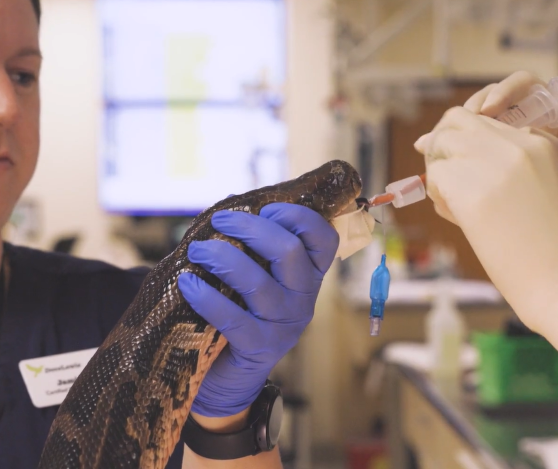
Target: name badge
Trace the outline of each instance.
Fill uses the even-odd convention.
[[[68,393],[70,388],[86,365],[96,352],[97,348],[90,349],[38,358],[23,360],[19,362],[19,368],[31,399],[34,406],[38,408],[60,405]]]

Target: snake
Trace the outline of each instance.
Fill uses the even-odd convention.
[[[362,185],[358,172],[347,162],[335,159],[295,179],[226,198],[199,214],[192,222],[175,250],[156,265],[146,277],[132,302],[73,384],[58,411],[49,432],[40,460],[38,469],[164,469],[180,437],[181,431],[204,376],[227,342],[224,336],[194,311],[179,291],[177,281],[181,273],[192,272],[246,310],[246,305],[239,293],[188,259],[188,247],[191,242],[215,239],[230,243],[247,254],[270,273],[269,263],[239,241],[218,232],[211,226],[211,216],[218,210],[242,211],[258,215],[262,207],[270,203],[281,202],[303,205],[319,213],[328,221],[351,207],[360,193]]]

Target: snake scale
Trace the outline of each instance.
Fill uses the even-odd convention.
[[[268,263],[238,241],[216,232],[210,222],[212,214],[219,210],[238,210],[258,214],[263,206],[276,201],[307,205],[329,221],[349,206],[361,192],[361,180],[355,169],[346,162],[335,160],[290,181],[258,189],[222,200],[196,217],[176,249],[156,266],[145,279],[136,297],[71,388],[60,408],[50,430],[38,469],[163,469],[174,449],[201,382],[214,360],[226,344],[226,339],[191,308],[178,291],[177,278],[182,272],[191,271],[238,304],[245,308],[241,296],[214,276],[188,260],[187,254],[188,246],[194,240],[218,239],[229,242],[244,251],[269,271]]]

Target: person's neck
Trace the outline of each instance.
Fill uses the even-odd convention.
[[[3,241],[1,237],[0,238],[0,266],[2,265],[3,259]]]

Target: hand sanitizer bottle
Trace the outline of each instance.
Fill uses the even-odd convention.
[[[452,282],[448,279],[442,278],[438,282],[432,308],[426,318],[426,334],[430,351],[432,355],[432,363],[431,376],[444,395],[451,399],[458,398],[461,382],[461,370],[460,355],[465,336],[465,325],[460,312],[457,308],[452,288]]]

